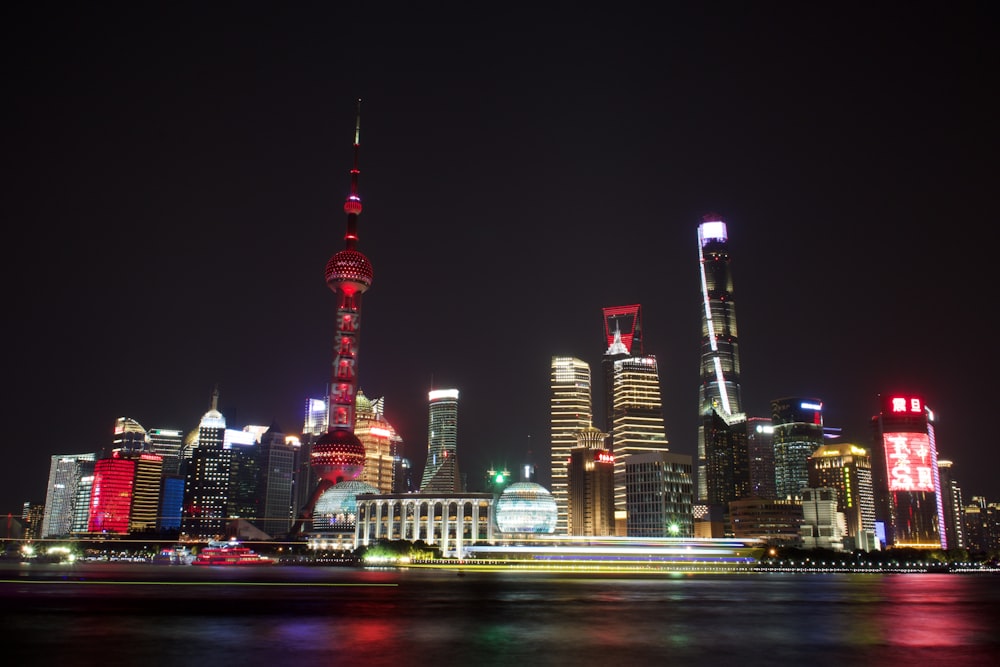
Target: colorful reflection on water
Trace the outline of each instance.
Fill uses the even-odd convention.
[[[434,663],[488,665],[576,665],[628,663],[773,665],[793,661],[819,666],[860,660],[891,664],[929,659],[938,664],[995,665],[1000,654],[1000,577],[991,575],[925,574],[803,574],[588,576],[529,573],[469,573],[321,568],[268,568],[267,574],[200,573],[192,582],[190,568],[143,571],[134,565],[93,571],[82,567],[28,577],[7,572],[0,584],[0,629],[7,649],[36,661],[57,660],[74,664],[208,664],[212,655],[237,666],[348,662],[365,665]]]

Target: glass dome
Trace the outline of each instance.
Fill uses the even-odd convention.
[[[357,514],[357,494],[379,494],[378,489],[366,483],[354,480],[350,480],[337,483],[324,492],[316,502],[313,512],[312,524],[314,530],[333,529],[353,529]]]
[[[509,485],[502,493],[497,502],[495,511],[498,528],[503,533],[552,534],[555,529],[557,518],[556,502],[551,493],[539,484],[527,482],[520,482]]]

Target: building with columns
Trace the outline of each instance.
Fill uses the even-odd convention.
[[[461,557],[469,545],[485,542],[491,544],[495,542],[496,525],[495,518],[495,495],[491,493],[461,493],[445,494],[419,493],[415,494],[358,494],[354,548],[371,545],[380,540],[393,540],[423,541],[429,546],[439,548],[443,557]]]

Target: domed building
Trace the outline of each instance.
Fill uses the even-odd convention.
[[[530,482],[520,482],[509,485],[502,493],[496,503],[495,515],[498,528],[502,533],[537,534],[551,534],[555,531],[557,516],[556,501],[550,492],[539,484]]]
[[[357,515],[357,494],[375,494],[379,493],[378,489],[366,483],[354,479],[337,483],[326,490],[318,499],[315,505],[312,518],[312,529],[317,532],[340,531],[348,530],[353,533]]]

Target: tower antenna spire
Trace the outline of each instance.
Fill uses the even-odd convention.
[[[350,192],[344,204],[344,211],[348,215],[347,228],[345,235],[345,247],[349,250],[355,250],[358,241],[357,230],[357,216],[362,212],[362,206],[358,188],[359,175],[360,125],[361,99],[357,98],[356,121],[353,147],[354,151],[353,166],[350,172],[351,176]]]

